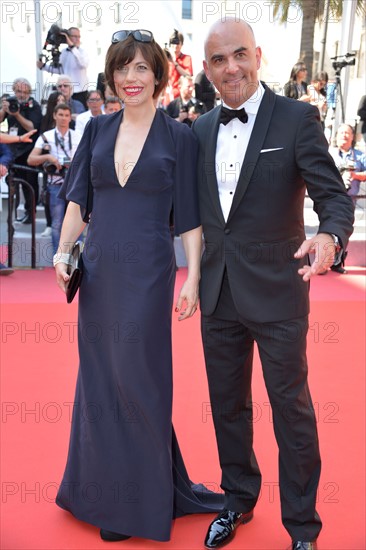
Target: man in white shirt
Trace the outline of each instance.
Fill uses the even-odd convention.
[[[52,222],[52,241],[54,254],[56,253],[60,238],[61,228],[66,206],[66,202],[62,199],[58,199],[58,193],[72,159],[75,153],[80,140],[80,135],[68,127],[71,120],[71,108],[65,104],[57,104],[54,111],[55,128],[44,133],[37,140],[34,148],[27,159],[30,166],[38,166],[43,165],[44,169],[47,174],[48,182],[47,189]]]
[[[205,42],[204,72],[220,93],[223,103],[197,119],[192,128],[199,141],[198,190],[205,248],[201,263],[200,300],[202,336],[212,411],[222,472],[221,486],[225,493],[224,509],[210,525],[204,543],[207,549],[220,548],[230,542],[239,526],[252,520],[261,487],[261,474],[253,447],[253,407],[251,383],[255,342],[258,349],[273,415],[273,424],[279,451],[279,481],[282,521],[292,540],[292,550],[314,550],[322,524],[315,507],[321,466],[315,415],[307,381],[306,336],[308,329],[309,295],[309,278],[332,265],[336,250],[346,246],[353,227],[353,208],[337,170],[329,156],[317,108],[307,103],[276,95],[263,83],[259,82],[257,73],[261,63],[261,48],[257,46],[252,28],[243,20],[227,18],[214,23]],[[311,239],[306,239],[303,215],[305,190],[314,201],[314,209],[319,215],[319,233]],[[310,250],[316,251],[314,261],[310,266],[307,256]]]
[[[78,115],[76,121],[75,129],[81,136],[83,133],[86,125],[88,121],[92,118],[103,114],[102,110],[103,102],[102,93],[98,90],[90,90],[87,95],[87,101],[88,111],[85,112]]]
[[[37,61],[37,66],[40,70],[44,70],[53,74],[65,74],[69,76],[73,84],[74,91],[73,95],[73,99],[81,102],[86,108],[87,88],[88,84],[87,69],[89,62],[89,58],[87,52],[80,45],[81,38],[80,31],[77,27],[70,27],[67,32],[60,32],[66,38],[67,47],[62,50],[60,57],[60,65],[57,67],[53,66],[51,62],[44,63],[41,61]]]

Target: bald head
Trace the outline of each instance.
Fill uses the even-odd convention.
[[[242,30],[242,32],[248,34],[248,39],[252,38],[252,42],[254,47],[256,46],[256,42],[253,29],[247,22],[241,19],[231,18],[225,18],[225,20],[220,19],[214,23],[210,28],[207,34],[204,44],[205,59],[207,60],[207,45],[211,38],[217,36],[218,38],[221,36],[231,32],[231,30],[235,29],[235,31]]]
[[[261,49],[256,44],[253,30],[244,20],[230,19],[220,20],[213,24],[208,33],[205,43],[205,59],[203,63],[206,75],[219,91],[224,102],[230,107],[236,109],[251,97],[256,91],[259,86],[257,72],[260,67],[261,57]]]

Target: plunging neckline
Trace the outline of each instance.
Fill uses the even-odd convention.
[[[118,164],[115,157],[116,143],[117,137],[123,118],[123,110],[121,116],[121,121],[120,121],[114,138],[114,142],[115,146],[113,152],[114,172],[117,184],[120,188],[124,189],[128,184],[131,177],[134,173],[143,153],[147,142],[150,136],[151,132],[156,120],[157,116],[158,109],[156,109],[151,125],[147,134],[139,155],[135,164],[124,185],[121,185],[116,168]]]

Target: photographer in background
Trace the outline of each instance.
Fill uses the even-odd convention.
[[[57,44],[61,43],[61,40],[67,44],[66,48],[61,51],[59,62],[56,67],[50,62],[37,61],[37,66],[40,70],[44,70],[53,74],[67,74],[73,83],[74,91],[72,98],[82,103],[87,110],[87,103],[86,105],[88,83],[87,70],[89,63],[89,58],[87,52],[80,45],[81,38],[80,31],[77,27],[70,27],[68,30],[58,29],[58,32],[61,37],[57,37],[57,33],[53,32],[53,41]]]
[[[9,136],[10,135],[18,138],[16,142],[10,145],[10,147],[13,157],[13,163],[22,166],[27,166],[27,159],[30,151],[37,136],[36,133],[32,138],[31,142],[23,141],[22,136],[32,130],[38,131],[41,123],[42,115],[41,108],[38,102],[31,95],[31,86],[28,80],[24,78],[18,78],[14,80],[12,88],[15,96],[3,97],[0,112],[0,123],[7,119]],[[27,172],[18,168],[14,173],[15,176],[24,179],[32,186],[35,196],[35,207],[38,202],[38,180],[37,173]],[[24,209],[24,216],[20,221],[25,224],[30,224],[32,221],[32,209],[31,192],[24,184],[23,191],[25,200]]]
[[[335,163],[341,174],[348,193],[352,198],[355,206],[357,200],[357,196],[359,192],[361,181],[366,181],[366,156],[362,151],[358,150],[353,147],[354,135],[354,131],[353,127],[347,124],[341,124],[337,130],[336,141],[336,147],[331,147],[329,151],[335,162]]]
[[[183,76],[178,80],[179,97],[170,102],[166,109],[166,113],[171,117],[175,119],[180,122],[185,121],[188,117],[188,112],[190,107],[194,105],[196,101],[193,97],[194,87],[193,78],[190,76]]]
[[[348,193],[353,199],[354,206],[356,206],[357,196],[359,192],[361,182],[366,180],[366,155],[361,151],[353,148],[354,134],[353,127],[347,124],[341,124],[337,130],[336,141],[336,147],[331,147],[329,151],[341,175]],[[344,274],[346,271],[343,266],[345,257],[341,258],[337,258],[333,266],[331,266],[331,270]]]
[[[61,185],[63,182],[68,168],[75,153],[80,140],[80,135],[68,127],[71,120],[71,110],[69,106],[65,104],[57,104],[54,110],[55,129],[47,131],[38,138],[34,148],[27,159],[30,166],[42,166],[47,175],[47,190],[51,216],[52,226],[52,241],[54,254],[56,253],[59,242],[61,229],[66,206],[66,202],[57,196]]]
[[[169,81],[168,85],[170,96],[170,100],[177,98],[180,94],[179,85],[178,83],[181,76],[193,76],[192,57],[186,54],[183,54],[181,50],[184,42],[183,34],[179,32],[175,29],[169,40],[169,48],[164,49],[169,62]]]

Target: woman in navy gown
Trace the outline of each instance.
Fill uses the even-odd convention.
[[[64,291],[68,278],[66,271],[70,249],[88,220],[89,225],[84,252],[84,276],[79,295],[79,323],[78,336],[80,360],[67,465],[56,502],[79,519],[100,527],[103,540],[121,540],[135,536],[161,541],[169,541],[172,519],[189,513],[212,512],[222,507],[221,497],[209,492],[201,485],[193,485],[189,480],[172,427],[172,371],[171,322],[175,276],[175,259],[169,224],[170,216],[173,210],[175,233],[181,235],[188,263],[188,274],[180,292],[176,307],[180,321],[189,318],[197,310],[201,231],[196,192],[197,143],[190,130],[155,108],[156,100],[167,84],[168,64],[164,53],[149,31],[116,31],[106,57],[106,80],[110,87],[125,102],[124,112],[92,118],[86,129],[61,192],[69,202],[62,230],[59,250],[54,259],[58,284]]]

